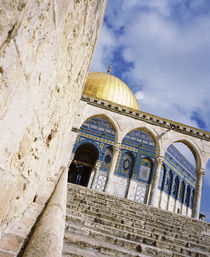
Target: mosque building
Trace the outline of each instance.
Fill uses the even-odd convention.
[[[71,160],[75,160],[79,163],[83,165],[84,169],[79,184],[99,191],[103,191],[138,202],[148,204],[177,213],[189,216],[198,216],[199,214],[201,191],[201,184],[198,185],[198,176],[197,176],[201,158],[196,147],[197,141],[199,144],[203,132],[185,125],[149,114],[141,111],[135,96],[128,86],[118,78],[110,74],[110,69],[107,73],[97,72],[90,72],[88,76],[78,110],[77,116],[72,131],[75,132],[74,145]],[[176,148],[173,144],[175,142],[182,142],[188,146],[194,155],[196,162],[195,168]],[[69,182],[76,183],[76,172],[69,180]],[[199,194],[195,195],[196,189],[196,184]]]
[[[4,1],[0,4],[1,16],[0,42],[1,56],[0,61],[1,99],[0,145],[1,149],[0,168],[1,175],[0,214],[0,256],[48,257],[61,256],[210,256],[209,241],[210,228],[207,222],[199,221],[203,178],[210,155],[210,133],[190,126],[150,114],[141,110],[135,96],[125,83],[109,73],[93,72],[87,75],[103,22],[107,0],[75,1],[45,1]],[[190,164],[175,147],[176,141],[185,144],[191,151],[195,159],[195,168]],[[74,171],[69,167],[74,165]]]

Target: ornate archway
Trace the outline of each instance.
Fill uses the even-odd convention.
[[[99,153],[97,147],[90,143],[84,143],[79,146],[76,150],[74,158],[71,165],[70,165],[68,177],[68,182],[79,184],[83,186],[87,186],[89,181],[91,172],[99,156]]]

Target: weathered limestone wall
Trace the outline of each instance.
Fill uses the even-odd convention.
[[[18,0],[2,0],[0,4],[0,106],[0,173],[1,180],[0,205],[0,213],[1,231],[24,211],[38,194],[47,187],[47,182],[53,179],[61,166],[67,165],[66,156],[67,143],[71,140],[71,133],[72,123],[81,94],[102,22],[107,1],[101,0]],[[69,157],[71,153],[71,146],[68,145]]]

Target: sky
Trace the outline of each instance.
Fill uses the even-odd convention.
[[[111,74],[115,75],[125,82],[131,88],[139,102],[141,111],[147,112],[208,131],[210,131],[210,20],[210,0],[110,0],[108,3],[103,26],[92,63],[91,71],[95,71],[106,72],[110,64],[112,64]],[[210,201],[207,199],[210,194],[210,159],[207,164],[205,177],[204,177],[202,201],[201,206],[201,212],[206,215],[206,220],[210,222]],[[182,146],[178,146],[182,152],[193,163],[193,158],[191,153]]]

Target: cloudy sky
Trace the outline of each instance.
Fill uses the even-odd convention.
[[[129,85],[138,99],[141,110],[150,113],[210,131],[210,21],[210,0],[110,0],[107,7],[104,23],[93,61],[91,71],[101,71],[106,72],[109,65],[112,63],[112,74],[120,78]],[[201,210],[205,214],[210,222],[210,201],[206,199],[210,192],[210,160],[207,166],[206,176],[204,180],[203,195]]]

